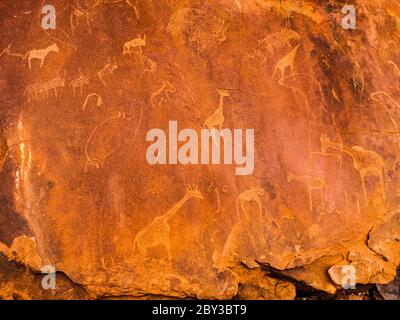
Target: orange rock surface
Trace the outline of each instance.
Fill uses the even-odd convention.
[[[56,30],[42,30],[42,2],[6,0],[0,4],[0,218],[0,299],[93,299],[119,297],[136,298],[159,297],[221,299],[294,299],[298,288],[334,295],[342,290],[344,266],[354,268],[356,285],[391,283],[400,262],[400,68],[400,5],[394,1],[354,1],[357,14],[357,29],[344,30],[341,25],[343,1],[201,0],[122,0],[52,1],[57,15]],[[179,129],[193,129],[198,135],[203,128],[254,130],[254,172],[249,175],[236,175],[234,164],[149,164],[145,155],[151,143],[145,140],[149,131],[158,127],[168,133],[169,121],[176,121]],[[57,288],[51,292],[41,288],[39,271],[49,264],[57,270]]]

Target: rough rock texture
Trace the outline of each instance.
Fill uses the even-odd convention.
[[[276,299],[293,299],[305,291],[328,297],[341,296],[342,266],[354,266],[357,287],[391,283],[400,262],[400,57],[400,4],[395,1],[354,1],[357,12],[357,30],[343,30],[340,23],[344,1],[188,0],[99,0],[51,0],[57,11],[57,29],[44,31],[40,26],[42,1],[2,0],[0,8],[0,299],[37,299],[140,297]],[[199,130],[210,123],[216,128],[255,128],[255,170],[251,176],[236,176],[233,165],[149,165],[146,160],[146,133],[153,128],[167,129],[171,120],[177,120],[179,128]],[[40,269],[51,264],[58,272],[57,290],[42,290]],[[212,117],[223,94],[224,108],[217,118]],[[363,292],[349,298],[363,298]]]

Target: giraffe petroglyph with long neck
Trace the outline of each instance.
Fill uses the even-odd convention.
[[[215,266],[221,265],[237,254],[237,240],[241,238],[246,231],[246,227],[254,220],[255,215],[253,212],[253,218],[249,213],[245,206],[247,204],[252,202],[256,202],[259,212],[260,216],[258,217],[262,218],[262,214],[263,212],[261,198],[265,193],[265,191],[262,187],[258,186],[259,187],[253,187],[240,193],[236,201],[236,208],[237,220],[228,237],[223,247],[221,255],[216,251],[213,256]],[[252,235],[250,235],[248,240],[251,244],[253,248],[257,247],[256,241]]]
[[[377,177],[379,180],[381,189],[382,197],[386,199],[384,180],[385,163],[380,155],[374,151],[365,149],[359,146],[348,147],[342,144],[333,142],[325,135],[322,135],[320,139],[323,153],[329,148],[342,152],[350,156],[353,160],[353,166],[359,173],[366,203],[368,199],[365,183],[365,177]]]
[[[296,57],[297,52],[300,46],[300,44],[297,45],[297,46],[290,51],[287,55],[283,57],[278,61],[273,73],[272,78],[274,78],[279,69],[281,75],[281,79],[282,81],[286,74],[286,69],[289,68],[291,72],[291,74],[295,79],[294,74],[294,61]]]
[[[230,96],[229,92],[226,90],[217,89],[217,91],[220,97],[219,104],[218,108],[216,109],[212,115],[207,118],[203,126],[209,129],[213,129],[218,126],[219,130],[221,130],[225,119],[224,116],[224,98]]]
[[[137,248],[139,252],[146,254],[149,248],[155,247],[159,245],[163,245],[167,251],[168,259],[171,260],[172,259],[170,243],[170,231],[169,220],[175,215],[176,215],[186,202],[193,198],[204,200],[204,197],[195,185],[190,185],[187,189],[185,194],[183,198],[179,201],[163,215],[157,217],[147,226],[143,230],[139,231],[135,237],[134,244],[134,250]]]

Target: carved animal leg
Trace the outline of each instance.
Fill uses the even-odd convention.
[[[309,198],[310,213],[311,212],[313,212],[313,208],[312,197],[312,190],[310,187],[308,190]]]
[[[278,66],[277,64],[272,75],[272,80],[274,78],[278,70]]]
[[[386,195],[385,191],[384,178],[382,173],[380,173],[380,182],[382,195],[383,199],[387,200],[386,199]]]
[[[258,200],[256,201],[259,208],[261,215],[263,212],[261,202],[262,201]]]
[[[325,208],[324,195],[324,188],[321,188],[320,191],[321,198],[322,212],[325,212]]]
[[[291,74],[294,79],[295,80],[296,80],[296,76],[295,76],[293,64],[292,64],[289,66],[291,70]]]
[[[167,251],[168,256],[168,260],[172,260],[171,247],[170,248],[169,237],[168,240],[165,244],[165,247]]]
[[[42,59],[41,60],[40,68],[42,68],[44,63],[44,58]]]
[[[368,200],[367,193],[365,185],[365,178],[364,174],[361,174],[361,180],[364,196],[366,205],[367,203],[368,205]]]
[[[29,69],[31,69],[32,65],[31,64],[31,60],[29,57],[28,61]]]

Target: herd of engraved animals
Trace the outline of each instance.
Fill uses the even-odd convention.
[[[366,186],[366,178],[371,177],[378,178],[378,186],[382,197],[386,199],[385,184],[385,160],[376,152],[357,145],[349,146],[344,143],[338,133],[339,141],[330,138],[325,134],[320,135],[321,151],[310,151],[310,156],[318,154],[324,156],[337,158],[341,164],[344,156],[348,156],[359,175],[364,199],[367,203],[369,197]],[[255,49],[249,50],[248,55],[243,59],[256,59],[259,63],[263,63],[278,50],[281,55],[277,60],[270,78],[277,79],[279,85],[288,87],[295,91],[300,92],[300,90],[286,85],[284,81],[289,78],[296,79],[295,66],[295,60],[301,44],[302,38],[295,30],[285,29],[266,36],[258,41]],[[111,81],[113,74],[119,68],[115,57],[108,59],[95,75],[87,75],[79,67],[77,77],[73,78],[67,83],[66,79],[59,74],[49,81],[33,83],[26,88],[25,93],[28,103],[44,98],[59,97],[63,88],[68,86],[73,96],[82,96],[84,91],[89,90],[94,78],[106,87],[107,81]],[[169,237],[169,222],[184,204],[191,199],[203,200],[204,198],[197,186],[189,186],[183,198],[163,215],[157,217],[147,226],[136,235],[134,242],[135,251],[145,254],[152,246],[163,245],[166,249],[169,260],[171,256]],[[287,183],[295,182],[303,184],[308,198],[310,212],[314,212],[316,197],[320,203],[320,219],[329,209],[326,205],[325,196],[326,182],[324,177],[302,172],[294,174],[290,172],[287,176]],[[1,52],[0,57],[4,54],[21,58],[29,69],[41,71],[45,67],[49,56],[60,54],[60,45],[53,43],[43,48],[34,48],[23,54],[12,53],[9,46]],[[139,34],[122,45],[122,56],[137,57],[143,67],[143,72],[157,73],[157,63],[144,54],[142,49],[146,47],[147,36]],[[400,136],[397,126],[396,116],[400,111],[400,107],[390,95],[383,91],[371,93],[371,98],[385,109],[395,128],[400,147]],[[244,191],[237,197],[237,214],[248,215],[246,204],[252,202],[256,203],[262,213],[262,197],[265,190],[259,186]],[[108,122],[117,119],[130,119],[125,113],[119,113],[95,127],[86,144],[85,151],[86,161],[85,172],[91,164],[99,169],[107,156],[117,149],[112,149],[100,159],[88,153],[89,145],[99,128],[106,126]],[[224,125],[224,99],[230,95],[228,90],[217,89],[221,101],[215,112],[205,119],[204,126],[221,129]],[[160,85],[160,89],[152,94],[149,102],[154,108],[156,103],[160,106],[166,99],[170,99],[176,91],[176,87],[167,80],[163,80]],[[360,65],[357,61],[354,65],[353,79],[355,86],[359,87],[361,91],[365,91],[365,78]],[[90,16],[81,8],[76,8],[74,15],[71,19],[71,28],[77,28],[79,21],[83,16],[90,33]],[[96,106],[101,105],[103,100],[100,94],[88,91],[82,106],[83,111],[89,106],[91,99],[96,99]],[[389,61],[397,77],[397,87],[400,91],[400,70],[395,62]],[[2,143],[1,158],[1,167],[4,163],[8,152],[7,143]],[[223,32],[225,41],[227,30],[224,26]],[[136,6],[135,13],[140,17],[139,11]],[[338,153],[328,153],[327,150],[334,150]],[[220,199],[218,195],[218,206],[220,209]],[[389,99],[390,103],[381,98]],[[296,76],[303,76],[299,72]]]

